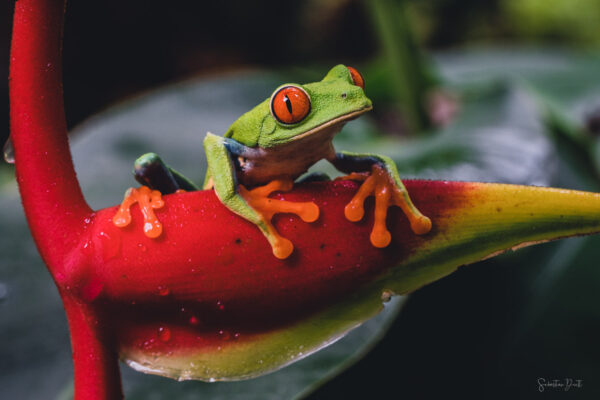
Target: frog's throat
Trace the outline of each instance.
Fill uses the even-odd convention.
[[[342,125],[344,123],[356,118],[365,113],[372,110],[372,106],[369,106],[343,115],[328,121],[309,130],[299,135],[294,137],[291,141],[296,141],[306,137],[326,130],[336,125]]]

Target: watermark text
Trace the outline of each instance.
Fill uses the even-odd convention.
[[[538,389],[539,392],[552,391],[566,391],[581,389],[583,388],[583,379],[568,378],[556,379],[550,379],[541,377],[537,379]]]

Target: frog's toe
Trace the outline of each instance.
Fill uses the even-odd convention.
[[[249,190],[242,185],[239,188],[239,193],[250,207],[259,215],[261,221],[263,232],[269,241],[272,247],[273,253],[277,258],[284,259],[288,257],[293,251],[294,246],[289,240],[280,236],[271,221],[274,214],[281,213],[288,213],[298,215],[304,222],[315,222],[319,217],[320,211],[318,206],[312,202],[294,202],[276,199],[268,197],[273,191],[285,191],[290,190],[293,186],[292,180],[276,180],[266,185]]]
[[[277,180],[273,181],[275,184],[275,189],[272,191],[281,191],[285,192],[290,191],[293,187],[294,184],[292,180],[288,179],[284,179],[286,180]]]
[[[432,223],[430,219],[422,214],[415,208],[403,187],[399,187],[391,178],[384,168],[378,165],[373,165],[371,173],[364,181],[352,200],[345,206],[345,215],[348,220],[356,222],[362,219],[364,214],[364,202],[367,197],[374,195],[376,199],[374,214],[374,223],[370,238],[371,243],[376,247],[381,248],[388,246],[391,241],[391,235],[386,226],[387,211],[389,207],[395,205],[401,207],[409,220],[411,228],[415,234],[422,235],[428,233],[432,227]],[[361,174],[353,177],[362,179],[365,175]]]
[[[360,199],[356,200],[354,199],[346,205],[344,212],[346,217],[349,221],[356,222],[360,221],[364,215],[364,208],[363,203]]]
[[[410,224],[413,232],[418,235],[423,235],[429,233],[432,227],[431,219],[423,215],[418,215],[411,219]]]
[[[320,209],[315,203],[311,202],[304,203],[300,203],[304,205],[298,214],[304,222],[312,222],[316,221],[319,217],[320,213]]]
[[[391,240],[391,235],[389,231],[384,227],[378,226],[374,227],[371,233],[370,238],[372,245],[378,248],[382,248],[386,247],[390,244]]]
[[[277,236],[272,244],[272,249],[274,256],[280,259],[285,259],[289,257],[293,251],[294,247],[291,241],[283,237],[277,235]]]
[[[158,238],[162,233],[162,225],[156,216],[153,210],[164,207],[164,202],[159,191],[150,189],[146,185],[139,188],[131,188],[127,190],[123,201],[113,217],[113,224],[119,228],[123,228],[130,224],[131,220],[131,212],[130,207],[137,202],[144,218],[144,224],[143,228],[145,235],[151,238]]]

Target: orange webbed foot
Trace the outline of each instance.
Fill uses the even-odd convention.
[[[143,228],[145,235],[151,238],[156,238],[162,234],[162,225],[154,213],[154,209],[162,208],[165,205],[160,192],[156,190],[152,190],[146,186],[142,186],[139,188],[131,188],[126,191],[123,201],[113,219],[113,224],[121,228],[127,226],[131,221],[131,214],[130,207],[137,202],[144,217],[144,226]]]
[[[292,202],[283,200],[273,199],[268,197],[272,192],[279,191],[288,191],[292,189],[293,185],[293,181],[289,180],[275,180],[266,185],[249,190],[242,185],[239,185],[239,193],[250,207],[254,209],[257,214],[259,214],[266,228],[266,235],[272,247],[274,255],[280,259],[286,259],[293,251],[293,243],[279,234],[271,222],[272,217],[277,213],[289,213],[297,215],[305,222],[313,222],[317,220],[319,216],[319,208],[314,202]]]
[[[365,173],[354,173],[342,178],[347,179],[363,181],[363,183],[353,198],[345,207],[345,215],[348,220],[355,222],[360,221],[364,215],[364,200],[371,195],[375,195],[374,225],[370,237],[370,241],[375,247],[382,248],[388,246],[391,241],[391,235],[387,229],[386,225],[387,209],[393,205],[401,207],[409,220],[412,229],[415,234],[422,235],[427,233],[431,230],[432,224],[430,219],[420,213],[412,203],[404,188],[398,187],[390,176],[382,166],[375,164],[372,168],[371,174]]]

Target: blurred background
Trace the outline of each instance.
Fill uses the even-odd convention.
[[[374,112],[347,126],[335,141],[338,149],[385,153],[396,161],[403,177],[518,183],[600,191],[600,0],[348,0],[185,2],[130,1],[72,2],[68,3],[64,38],[64,89],[68,126],[73,129],[75,165],[87,197],[95,208],[116,204],[127,186],[135,184],[128,174],[135,157],[148,150],[156,151],[187,175],[200,182],[205,168],[201,140],[207,130],[222,134],[237,117],[268,96],[282,82],[307,82],[321,79],[334,64],[354,65],[365,77],[367,95],[374,101]],[[290,392],[284,390],[298,376],[284,371],[265,377],[282,390],[266,392],[261,383],[240,385],[238,394],[216,389],[227,385],[181,384],[154,377],[146,379],[124,370],[127,398],[315,398],[363,398],[387,395],[403,399],[451,397],[500,399],[564,396],[591,399],[600,397],[600,293],[600,239],[587,237],[540,245],[459,269],[456,273],[407,297],[395,321],[380,325],[390,329],[379,343],[377,332],[365,339],[373,351],[333,379],[310,378]],[[10,398],[69,398],[70,368],[67,333],[60,302],[29,237],[21,212],[10,164],[0,165],[0,389]],[[539,391],[538,379],[583,379],[582,389]],[[0,14],[6,34],[0,38],[0,50],[8,61],[13,0]],[[2,143],[8,138],[8,98],[0,109]],[[314,364],[304,363],[294,374],[309,375]],[[335,368],[355,361],[356,356],[333,360]],[[0,74],[8,76],[8,62],[0,64]],[[357,344],[349,341],[345,350],[353,353]],[[0,81],[7,93],[8,79]]]

